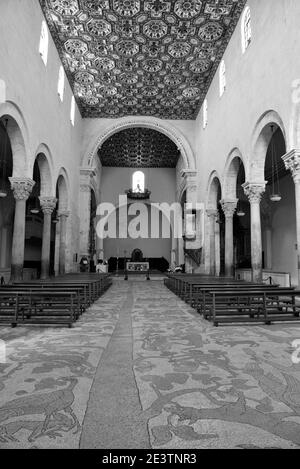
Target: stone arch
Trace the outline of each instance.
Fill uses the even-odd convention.
[[[58,202],[58,210],[61,211],[67,211],[69,207],[69,193],[70,195],[69,186],[69,181],[66,170],[63,168],[61,168],[58,174],[57,180]]]
[[[223,190],[220,177],[216,171],[214,171],[210,176],[207,188],[207,196],[206,205],[208,209],[212,209],[217,210],[219,202],[220,201],[222,197],[218,201],[218,197],[219,187],[221,190],[221,194],[223,194]]]
[[[250,166],[248,175],[250,182],[261,183],[265,183],[265,178],[264,174],[265,168],[265,162],[268,146],[271,140],[272,134],[270,127],[273,124],[281,129],[285,142],[287,141],[285,128],[282,119],[276,111],[270,110],[263,114],[258,121],[254,129],[252,136],[252,155],[250,162]]]
[[[55,196],[55,189],[53,185],[53,176],[52,178],[53,170],[53,163],[52,156],[49,149],[45,144],[40,144],[35,154],[35,158],[31,169],[33,175],[33,167],[35,162],[37,162],[39,168],[41,180],[41,187],[40,196],[44,197],[47,196]]]
[[[29,177],[28,165],[29,145],[28,130],[23,115],[18,107],[14,103],[7,101],[7,102],[0,104],[0,118],[7,117],[8,119],[8,126],[7,130],[10,140],[13,158],[13,177]]]
[[[156,118],[143,117],[129,118],[125,117],[120,119],[109,127],[102,131],[95,141],[90,146],[83,159],[82,166],[87,167],[87,166],[91,167],[95,166],[95,160],[99,149],[106,140],[114,134],[126,129],[136,127],[145,127],[162,133],[171,139],[177,146],[180,151],[182,158],[187,169],[195,169],[195,158],[191,147],[185,136],[176,128],[175,128],[170,124]]]
[[[230,153],[227,159],[223,179],[223,186],[224,190],[223,199],[229,199],[233,200],[237,198],[236,188],[237,180],[241,161],[245,170],[246,175],[246,168],[244,160],[242,154],[238,148],[234,148]],[[246,178],[247,181],[247,175]]]

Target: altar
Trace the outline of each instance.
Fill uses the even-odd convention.
[[[149,262],[127,262],[126,265],[126,270],[130,272],[147,272],[149,269]]]

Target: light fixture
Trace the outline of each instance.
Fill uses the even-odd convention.
[[[7,144],[8,136],[7,131],[8,119],[5,119],[5,128],[4,126],[5,131],[4,150],[4,152],[2,170],[0,174],[0,198],[6,198],[8,193],[7,189],[6,172],[6,168],[7,148]]]
[[[279,184],[278,165],[276,151],[274,139],[274,127],[272,124],[271,126],[272,135],[271,140],[271,149],[272,171],[272,190],[271,194],[269,198],[271,202],[280,202],[282,198],[280,194]]]

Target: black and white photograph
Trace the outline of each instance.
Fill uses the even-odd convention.
[[[80,462],[86,466],[201,465],[209,450],[245,450],[253,455],[260,450],[300,450],[300,0],[0,0],[0,449],[25,461],[27,453],[44,464],[48,456],[26,450],[47,450],[49,461],[62,462],[56,450],[70,450],[69,465]]]

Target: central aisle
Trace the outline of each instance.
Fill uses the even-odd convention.
[[[122,281],[114,279],[113,285],[80,319],[72,328],[19,327],[15,329],[0,327],[0,336],[7,344],[7,364],[0,364],[0,448],[149,448],[162,449],[211,448],[300,447],[300,365],[292,363],[293,341],[300,338],[300,327],[295,325],[228,327],[215,328],[164,287],[162,281]]]

